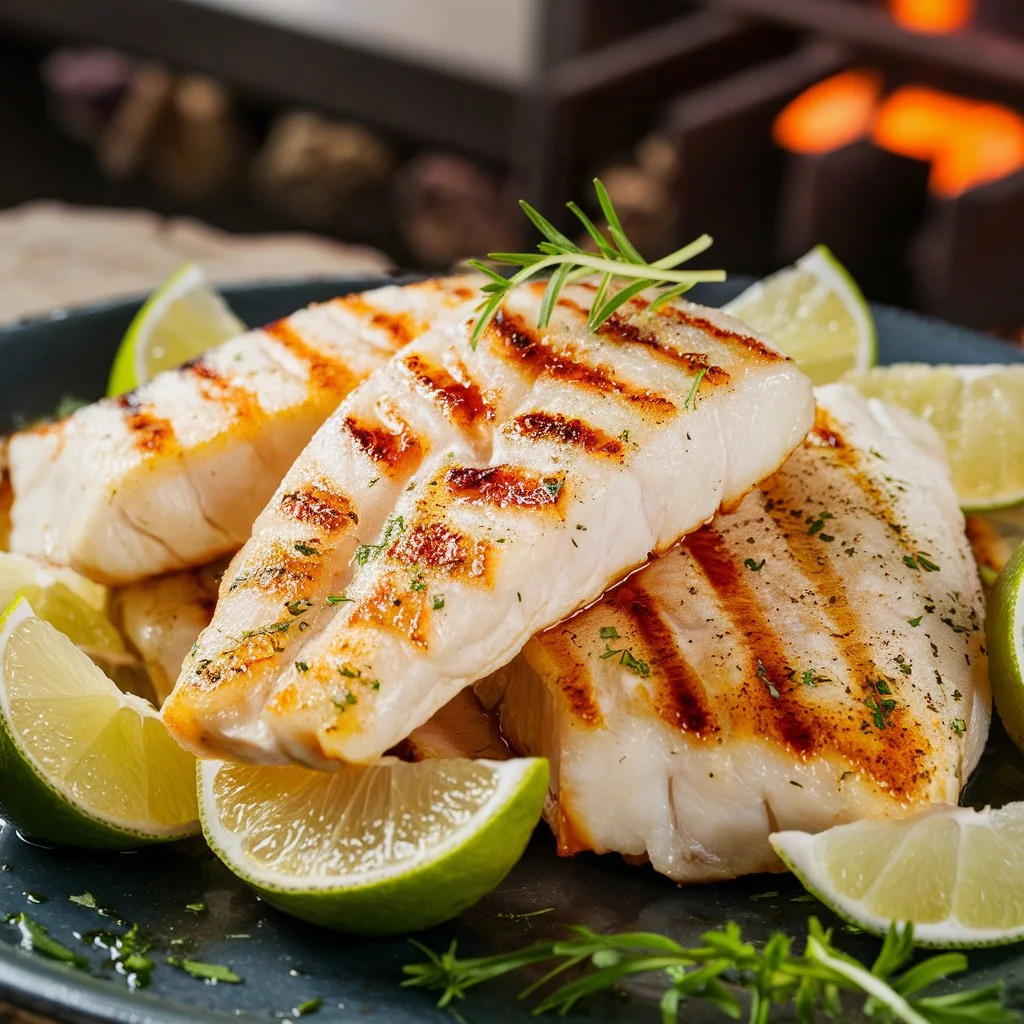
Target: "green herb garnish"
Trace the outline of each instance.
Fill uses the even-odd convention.
[[[532,965],[544,965],[546,972],[520,994],[523,999],[547,988],[533,1012],[566,1014],[581,1002],[601,992],[616,991],[632,976],[659,974],[667,985],[660,999],[662,1024],[678,1021],[687,1000],[707,1001],[734,1019],[745,1013],[736,992],[749,994],[748,1024],[766,1024],[773,1006],[793,1008],[801,1024],[828,1017],[842,1018],[841,993],[852,992],[865,996],[864,1012],[872,1021],[923,1024],[1013,1024],[1022,1018],[1004,1005],[1004,987],[999,983],[946,995],[925,995],[930,987],[968,968],[963,953],[942,953],[901,972],[914,958],[913,928],[891,927],[872,966],[865,965],[833,946],[832,933],[811,916],[802,954],[795,953],[793,939],[776,931],[761,948],[744,941],[739,926],[731,922],[721,930],[704,932],[697,947],[685,947],[662,934],[638,932],[604,936],[582,926],[572,927],[566,940],[535,943],[509,953],[473,958],[458,958],[456,942],[442,953],[410,940],[426,959],[404,966],[405,985],[441,993],[437,1005],[445,1008],[475,986]],[[564,982],[564,971],[576,969],[576,975]]]
[[[301,554],[308,557],[315,556],[319,554],[318,548],[303,542],[296,542],[293,547]]]
[[[757,572],[761,570],[767,562],[763,557],[759,563],[752,558],[749,557],[745,559],[744,564],[746,568],[753,572]]]
[[[445,599],[443,594],[438,594],[433,596],[432,610],[439,610],[445,608]]]
[[[595,274],[601,276],[588,316],[588,329],[595,331],[624,303],[648,287],[662,289],[649,308],[656,309],[700,282],[726,280],[722,270],[686,271],[674,269],[709,249],[712,239],[706,235],[652,263],[647,263],[627,237],[605,187],[598,178],[594,178],[594,188],[601,211],[607,223],[606,236],[573,201],[566,205],[596,244],[597,252],[587,252],[554,226],[527,202],[520,201],[521,209],[545,239],[538,244],[536,253],[488,253],[487,261],[522,268],[507,279],[482,260],[472,260],[468,263],[490,279],[483,287],[485,298],[478,308],[479,316],[469,341],[473,349],[511,290],[540,274],[552,271],[538,312],[538,328],[547,327],[561,291],[567,284]],[[633,282],[610,294],[614,285],[621,281]]]
[[[24,913],[19,913],[10,920],[18,929],[21,935],[19,946],[25,950],[39,953],[49,958],[81,968],[88,966],[85,958],[74,952],[50,936],[47,929]]]
[[[166,957],[167,964],[185,971],[193,977],[212,983],[226,983],[235,984],[242,983],[243,979],[231,969],[223,965],[198,961],[190,959],[180,959],[173,957]]]
[[[356,550],[354,556],[355,561],[361,566],[378,557],[390,543],[395,534],[405,532],[404,516],[398,515],[388,519],[381,540],[378,544],[361,544]]]

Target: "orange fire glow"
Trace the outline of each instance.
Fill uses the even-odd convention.
[[[890,8],[893,18],[904,27],[913,31],[932,34],[944,34],[954,32],[965,27],[972,21],[974,13],[974,0],[890,0]]]
[[[773,125],[773,138],[778,145],[792,152],[821,153],[842,147],[868,134],[881,96],[882,82],[880,74],[867,70],[851,70],[826,79],[812,86],[790,103],[778,116]]]
[[[1024,119],[1012,110],[995,104],[976,102],[922,87],[905,87],[894,92],[881,103],[873,128],[873,140],[881,147],[931,163],[930,190],[938,196],[951,197],[1024,168]]]

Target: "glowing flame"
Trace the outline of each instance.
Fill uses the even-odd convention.
[[[1024,168],[1024,118],[1009,109],[996,104],[977,102],[922,87],[905,87],[894,92],[881,103],[873,128],[873,139],[880,147],[932,163],[929,184],[933,194],[950,197]]]
[[[965,27],[972,21],[974,13],[974,0],[890,0],[890,8],[893,18],[904,27],[913,31],[932,34],[944,34],[954,32]]]
[[[869,70],[854,70],[841,73],[813,85],[794,100],[779,114],[773,125],[773,138],[778,145],[793,152],[816,153],[831,151],[864,137],[869,133],[881,95],[882,85],[881,75]]]

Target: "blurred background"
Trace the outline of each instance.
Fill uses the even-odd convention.
[[[183,254],[215,262],[229,252],[233,276],[392,265],[436,270],[495,248],[533,246],[514,201],[525,196],[549,214],[590,193],[589,178],[601,174],[640,250],[652,259],[706,230],[714,235],[713,264],[759,275],[790,261],[820,240],[830,245],[870,295],[1020,340],[1024,314],[1024,2],[1018,0],[191,0],[0,0],[0,280],[32,264],[87,263],[102,277],[104,252],[114,265],[143,236],[168,250],[169,265]],[[343,248],[307,237],[264,250],[221,232],[302,232],[347,244]],[[140,249],[124,272],[146,275],[149,256]],[[146,214],[91,213],[81,207],[152,211]]]

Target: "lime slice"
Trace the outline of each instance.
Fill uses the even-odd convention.
[[[1001,364],[964,366],[903,363],[849,375],[846,380],[867,396],[878,397],[908,410],[935,427],[945,442],[954,482],[962,507],[972,511],[996,509],[1024,502],[1024,367]]]
[[[849,274],[824,245],[818,245],[793,265],[756,283],[726,305],[726,311],[763,333],[783,352],[791,357],[816,385],[835,382],[847,371],[868,369],[876,362],[877,341],[874,322],[866,300]]]
[[[133,695],[123,693],[66,637],[36,615],[26,600],[19,598],[0,621],[0,766],[4,781],[0,797],[6,816],[27,837],[59,845],[123,849],[180,838],[198,831],[193,758],[180,749],[166,731],[153,706]]]
[[[129,391],[145,383],[161,372],[174,368],[246,330],[245,324],[234,314],[220,295],[209,283],[202,268],[188,262],[154,291],[133,319],[115,357],[108,384],[107,395],[114,396]]]
[[[989,654],[989,672],[995,704],[1000,717],[1007,731],[1018,747],[1024,750],[1024,603],[1021,599],[1021,593],[1024,588],[1024,545],[1020,545],[1016,550],[998,578],[989,599],[986,617],[986,635]]]
[[[454,917],[498,885],[522,853],[542,811],[549,779],[546,759],[485,760],[452,759],[409,763],[391,760],[368,766],[347,765],[332,774],[296,767],[261,767],[213,761],[199,763],[200,814],[208,843],[229,868],[275,906],[301,919],[358,934],[379,935],[419,930]]]
[[[60,584],[64,589],[65,595],[68,591],[84,605],[95,612],[103,613],[107,606],[108,593],[107,588],[82,576],[70,569],[50,566],[28,557],[7,552],[0,552],[0,608],[6,608],[23,589],[33,587],[41,589]]]
[[[1024,938],[1024,826],[1024,801],[993,809],[938,807],[907,819],[862,820],[815,834],[793,831],[775,833],[770,839],[777,853],[808,890],[843,917],[869,932],[882,936],[893,922],[911,922],[916,945],[955,948],[1006,944]]]

